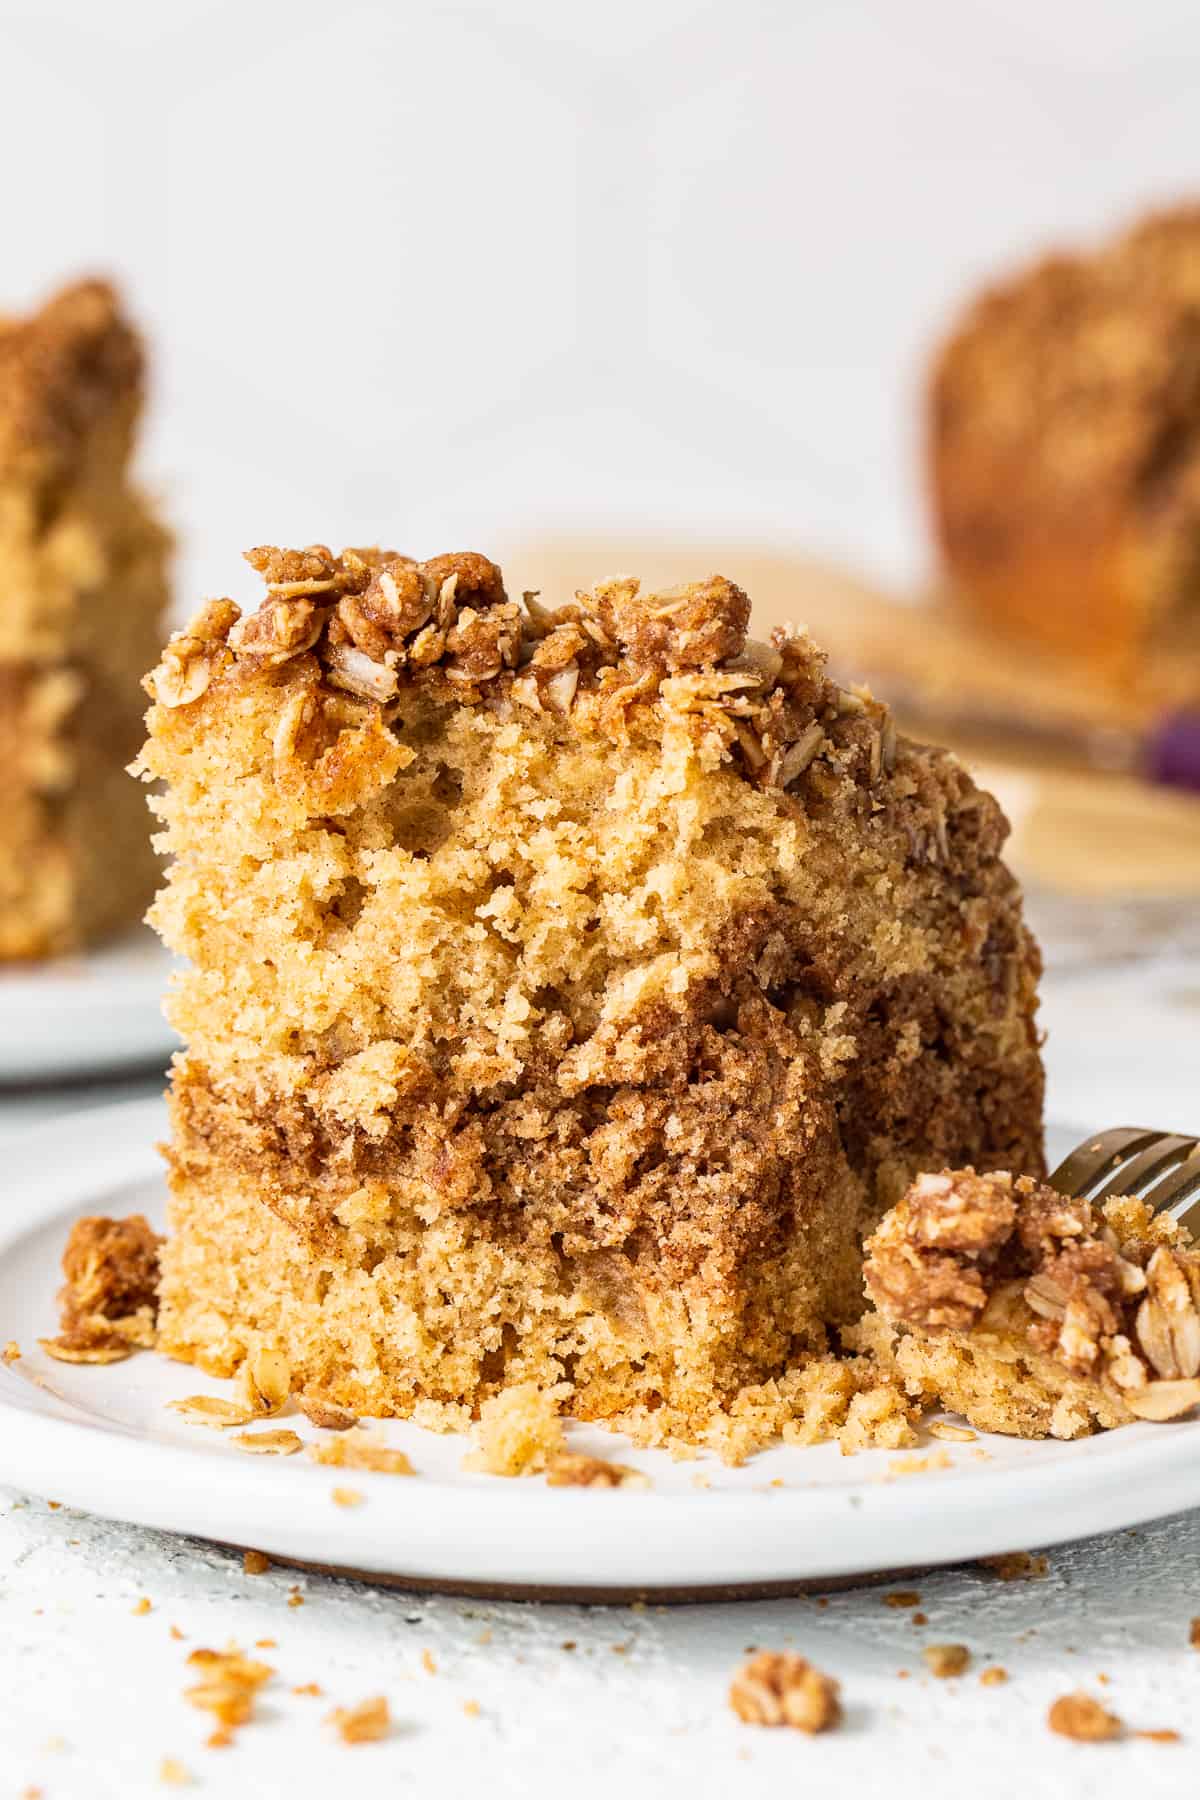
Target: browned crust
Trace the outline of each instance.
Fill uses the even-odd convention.
[[[143,355],[139,338],[123,315],[114,289],[105,281],[92,278],[64,288],[28,317],[0,321],[0,476],[27,475],[56,481],[70,478],[96,425],[113,411],[138,405],[143,377]]]

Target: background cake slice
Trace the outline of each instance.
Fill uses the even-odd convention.
[[[553,612],[508,598],[496,566],[467,552],[419,564],[381,551],[330,551],[252,551],[268,593],[254,613],[215,600],[169,645],[154,675],[142,775],[164,780],[162,848],[174,859],[152,916],[169,945],[189,959],[169,1009],[187,1044],[172,1073],[171,1234],[164,1252],[160,1345],[174,1356],[229,1374],[252,1347],[285,1345],[298,1387],[358,1411],[462,1423],[495,1393],[533,1382],[577,1416],[617,1420],[643,1437],[702,1437],[738,1411],[776,1428],[794,1402],[796,1372],[862,1310],[861,1237],[923,1167],[967,1162],[1040,1173],[1042,1077],[1034,1022],[1038,958],[1001,852],[1004,818],[951,755],[899,739],[883,705],[828,681],[821,652],[804,636],[747,642],[749,600],[721,576],[657,595],[615,579]]]
[[[143,358],[138,339],[105,283],[85,282],[66,289],[28,319],[0,319],[0,959],[40,956],[81,945],[139,917],[154,890],[155,870],[143,804],[123,771],[141,741],[139,676],[161,641],[169,539],[130,480],[129,465],[142,398]]]
[[[1135,696],[1167,703],[1200,699],[1200,208],[1192,204],[1154,215],[1092,253],[1051,255],[979,296],[940,351],[932,375],[928,420],[930,488],[936,530],[953,592],[979,621]]]

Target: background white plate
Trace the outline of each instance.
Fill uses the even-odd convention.
[[[140,927],[93,951],[43,962],[0,965],[0,1081],[21,1082],[102,1072],[161,1059],[164,1064],[179,1041],[163,1017],[162,1003],[173,961],[148,927]]]
[[[732,1471],[705,1455],[681,1464],[590,1427],[572,1427],[572,1441],[634,1462],[653,1477],[650,1492],[551,1489],[539,1480],[504,1480],[462,1471],[465,1441],[392,1422],[386,1435],[407,1450],[419,1473],[414,1480],[321,1468],[302,1458],[250,1458],[216,1433],[189,1425],[165,1409],[165,1400],[224,1386],[152,1354],[98,1369],[55,1363],[36,1347],[36,1337],[53,1332],[59,1256],[67,1225],[82,1212],[143,1210],[160,1220],[164,1189],[154,1145],[166,1129],[160,1102],[136,1102],[38,1126],[9,1140],[0,1242],[0,1338],[18,1340],[23,1358],[0,1369],[0,1479],[105,1516],[259,1548],[283,1557],[420,1582],[598,1591],[714,1587],[827,1579],[952,1561],[1131,1525],[1200,1501],[1200,1427],[1141,1425],[1069,1445],[981,1437],[969,1444],[930,1443],[951,1456],[952,1468],[898,1476],[888,1451],[843,1458],[833,1446],[773,1450]],[[343,1510],[330,1497],[335,1485],[353,1485],[367,1503]],[[316,1435],[300,1416],[286,1421],[307,1438]],[[1052,1156],[1076,1136],[1057,1132]]]

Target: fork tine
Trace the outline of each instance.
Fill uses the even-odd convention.
[[[1176,1164],[1186,1159],[1197,1148],[1197,1141],[1193,1136],[1164,1135],[1114,1173],[1093,1198],[1099,1200],[1139,1193]],[[1152,1194],[1144,1196],[1155,1211],[1161,1210],[1157,1190]]]
[[[1075,1148],[1048,1177],[1048,1182],[1056,1191],[1073,1198],[1088,1195],[1095,1185],[1133,1156],[1158,1142],[1165,1134],[1140,1128],[1124,1127],[1112,1129],[1086,1140]]]
[[[1200,1143],[1196,1143],[1186,1161],[1162,1181],[1149,1198],[1155,1212],[1172,1211],[1176,1220],[1194,1232],[1200,1231],[1200,1202],[1193,1201],[1192,1205],[1176,1210],[1183,1201],[1200,1189]]]

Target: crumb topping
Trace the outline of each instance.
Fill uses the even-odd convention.
[[[1049,1571],[1048,1558],[1043,1554],[1036,1554],[1025,1551],[1016,1551],[978,1558],[979,1566],[997,1579],[1007,1582],[1045,1579]]]
[[[1125,1199],[1101,1213],[1086,1200],[1067,1198],[1031,1178],[999,1173],[983,1176],[969,1169],[920,1175],[866,1243],[866,1290],[887,1320],[930,1334],[952,1331],[1011,1336],[1051,1359],[1075,1379],[1098,1383],[1138,1419],[1159,1421],[1180,1417],[1200,1402],[1200,1256],[1170,1220],[1155,1220],[1141,1203]]]
[[[812,1734],[835,1728],[841,1722],[840,1684],[801,1656],[789,1652],[761,1651],[746,1662],[734,1677],[729,1692],[729,1703],[739,1719],[746,1723],[765,1726],[787,1726]]]
[[[645,594],[632,576],[609,580],[555,610],[541,606],[535,594],[509,599],[499,567],[477,552],[450,553],[421,562],[375,547],[334,552],[318,544],[299,551],[262,545],[246,557],[264,579],[267,593],[255,612],[244,615],[230,599],[211,601],[168,645],[146,685],[157,703],[171,709],[192,705],[223,681],[248,679],[295,663],[305,685],[281,711],[280,747],[297,754],[317,712],[316,693],[330,690],[388,711],[405,683],[415,683],[443,701],[571,718],[575,727],[625,737],[635,708],[689,721],[694,733],[713,735],[747,778],[764,787],[789,788],[815,768],[817,784],[848,774],[858,784],[874,787],[895,771],[899,743],[893,718],[866,690],[842,690],[826,677],[824,656],[806,636],[775,632],[769,644],[748,640],[750,598],[719,574],[669,591]]]
[[[389,1706],[385,1696],[376,1696],[349,1708],[334,1708],[326,1722],[333,1725],[344,1744],[355,1744],[380,1740],[387,1736],[391,1727]]]
[[[58,1295],[60,1330],[58,1338],[40,1341],[46,1352],[60,1361],[105,1363],[124,1359],[136,1349],[154,1347],[158,1296],[160,1238],[140,1213],[121,1220],[96,1216],[79,1219],[70,1232],[61,1260],[65,1281]]]
[[[198,1674],[195,1683],[185,1690],[184,1696],[194,1707],[213,1713],[218,1726],[209,1742],[212,1747],[226,1746],[231,1740],[233,1730],[247,1722],[253,1715],[258,1691],[276,1673],[272,1667],[260,1661],[248,1658],[234,1645],[224,1652],[203,1648],[193,1651],[188,1658],[188,1666]]]
[[[1124,1728],[1121,1720],[1102,1706],[1100,1702],[1082,1691],[1058,1698],[1050,1707],[1047,1720],[1050,1730],[1060,1735],[1082,1742],[1100,1742],[1113,1740],[1121,1736]]]
[[[958,1644],[931,1644],[924,1647],[921,1652],[922,1658],[932,1674],[941,1679],[956,1677],[964,1673],[969,1665],[970,1653],[966,1645]]]

